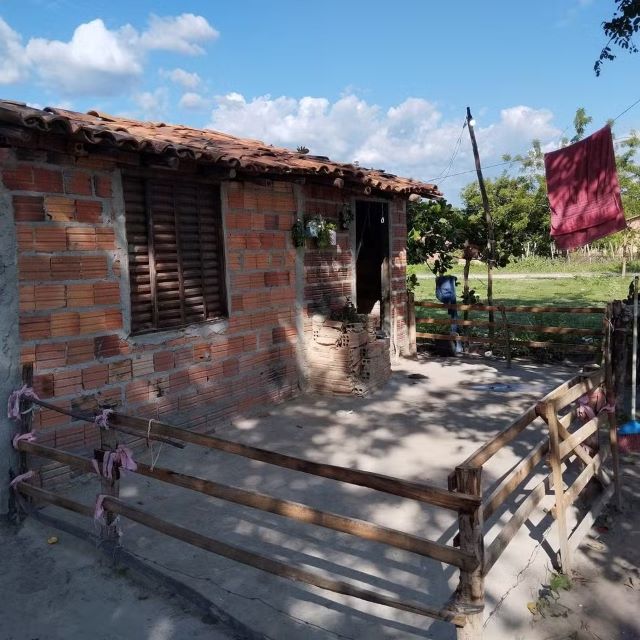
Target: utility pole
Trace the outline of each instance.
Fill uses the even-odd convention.
[[[492,270],[495,260],[495,241],[493,220],[490,211],[488,198],[482,172],[479,154],[474,129],[474,123],[469,106],[467,108],[467,125],[469,130],[479,185],[485,216],[487,232],[487,273],[488,277],[487,282],[487,301],[490,306],[493,304],[493,293]],[[494,323],[494,315],[493,311],[489,311],[489,322]],[[494,327],[490,325],[489,330],[490,338],[494,337]]]

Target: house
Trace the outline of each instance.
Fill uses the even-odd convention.
[[[85,115],[61,109],[36,109],[16,102],[0,101],[0,269],[1,397],[19,385],[21,363],[34,362],[34,388],[40,396],[67,410],[94,411],[98,405],[111,404],[142,417],[188,422],[190,427],[206,430],[222,419],[293,396],[310,381],[306,351],[316,319],[339,313],[349,299],[365,314],[377,306],[389,348],[402,353],[407,347],[405,270],[406,204],[410,197],[438,198],[437,188],[432,185],[212,131],[115,117],[93,111]],[[34,416],[40,442],[70,449],[91,449],[97,442],[96,428],[44,409]],[[318,247],[316,241],[299,237],[304,223],[321,218],[336,225],[336,246]],[[2,428],[0,473],[6,478],[10,428]]]

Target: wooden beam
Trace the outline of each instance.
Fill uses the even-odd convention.
[[[592,336],[603,336],[602,330],[596,330],[588,328],[580,328],[559,326],[533,325],[509,322],[510,329],[520,329],[524,332],[563,334],[569,334]],[[422,317],[417,320],[418,324],[426,324],[449,325],[486,327],[491,326],[504,326],[504,324],[492,323],[486,320],[475,319],[465,320],[447,318],[427,317],[429,318]]]
[[[188,544],[269,573],[338,593],[397,609],[448,622],[460,626],[464,625],[466,619],[464,615],[458,614],[445,608],[432,607],[428,605],[403,599],[399,599],[358,587],[349,583],[326,577],[318,573],[250,552],[214,539],[166,521],[128,505],[116,498],[105,497],[103,504],[105,510],[114,514],[121,515],[133,521]],[[85,515],[93,518],[93,508],[23,482],[17,486],[20,492],[47,503]]]
[[[570,434],[559,446],[559,455],[561,460],[574,451],[581,443],[598,430],[598,417],[597,417],[590,420],[573,433]]]
[[[541,403],[540,412],[544,416],[549,428],[549,436],[550,450],[549,461],[552,471],[555,500],[556,519],[558,524],[562,571],[569,576],[571,569],[571,563],[570,550],[568,544],[568,538],[565,503],[564,498],[564,486],[562,470],[562,458],[560,454],[560,445],[558,421],[554,404],[550,402]]]
[[[546,439],[541,442],[522,460],[518,464],[509,474],[492,492],[483,502],[483,515],[486,522],[504,502],[518,486],[522,483],[531,472],[544,458],[549,450],[549,441]]]
[[[44,408],[66,415],[75,419],[91,423],[95,422],[95,415],[64,409],[54,404],[38,399],[34,399],[33,402]],[[184,444],[156,434],[150,434],[149,439],[167,444],[167,445],[182,449],[186,448]],[[126,434],[146,438],[147,434],[141,434],[139,430],[130,429],[123,425],[110,425],[111,427]]]
[[[597,388],[602,383],[604,374],[603,370],[598,370],[598,375],[586,378],[569,388],[563,393],[548,399],[551,401],[556,412],[566,407],[580,398],[584,395]]]
[[[546,494],[547,488],[548,478],[546,478],[534,488],[520,505],[513,515],[489,546],[486,552],[483,573],[486,576],[521,527],[541,501]]]
[[[601,465],[601,461],[598,453],[589,465],[584,468],[570,487],[566,491],[564,495],[564,503],[565,507],[571,506],[590,480],[595,476]]]
[[[361,520],[315,509],[304,504],[275,497],[222,484],[159,467],[154,468],[137,461],[137,473],[166,483],[195,491],[227,501],[272,513],[294,520],[350,534],[360,538],[375,541],[441,561],[470,571],[478,565],[474,556],[449,546]],[[91,460],[80,456],[35,443],[19,442],[19,450],[50,459],[79,468],[88,473],[94,472]]]
[[[556,313],[579,314],[603,314],[606,310],[602,307],[571,307],[549,306],[544,307],[540,306],[505,306],[505,311],[513,313]],[[455,309],[465,311],[487,311],[491,310],[496,311],[500,311],[500,306],[492,305],[447,304],[424,301],[415,301],[416,307],[447,309]]]
[[[480,503],[480,498],[462,493],[454,493],[440,487],[425,483],[418,483],[394,478],[380,474],[316,462],[239,443],[154,421],[151,430],[157,434],[177,440],[286,468],[355,485],[363,486],[390,494],[412,499],[452,510],[473,511]],[[143,419],[124,415],[116,412],[111,417],[112,424],[125,425],[137,431],[137,435],[145,435],[147,431],[148,421]]]

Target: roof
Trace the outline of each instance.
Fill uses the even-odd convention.
[[[0,100],[0,122],[29,129],[63,135],[86,146],[113,147],[127,151],[142,152],[164,156],[191,159],[199,162],[232,168],[241,173],[298,176],[320,176],[340,178],[346,183],[356,184],[376,190],[407,196],[414,194],[429,198],[442,197],[436,185],[400,177],[382,170],[366,169],[354,164],[334,162],[325,157],[303,154],[255,140],[236,137],[208,129],[201,130],[182,125],[173,125],[157,122],[144,122],[92,111],[86,114],[55,108],[36,109],[22,103]]]

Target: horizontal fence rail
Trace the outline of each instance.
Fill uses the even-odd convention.
[[[509,364],[513,351],[519,348],[538,349],[567,353],[584,354],[597,353],[601,350],[604,333],[605,307],[521,306],[466,304],[446,304],[428,301],[412,301],[410,296],[408,316],[412,340],[422,340],[491,345],[505,349]],[[416,309],[464,312],[464,317],[458,318],[432,316],[416,317]],[[498,311],[502,316],[495,320],[468,317],[469,313],[493,313]],[[575,316],[595,316],[593,321],[585,320],[590,326],[576,327]],[[438,332],[451,325],[457,325],[458,331],[454,334]],[[532,315],[532,321],[528,323],[512,316]],[[475,329],[488,331],[490,335],[476,335]],[[573,337],[582,341],[586,340],[591,342],[559,341]],[[434,326],[434,332],[420,330],[420,324],[423,328]],[[567,324],[557,321],[558,316],[567,318]],[[553,316],[551,320],[546,320],[549,315]]]

